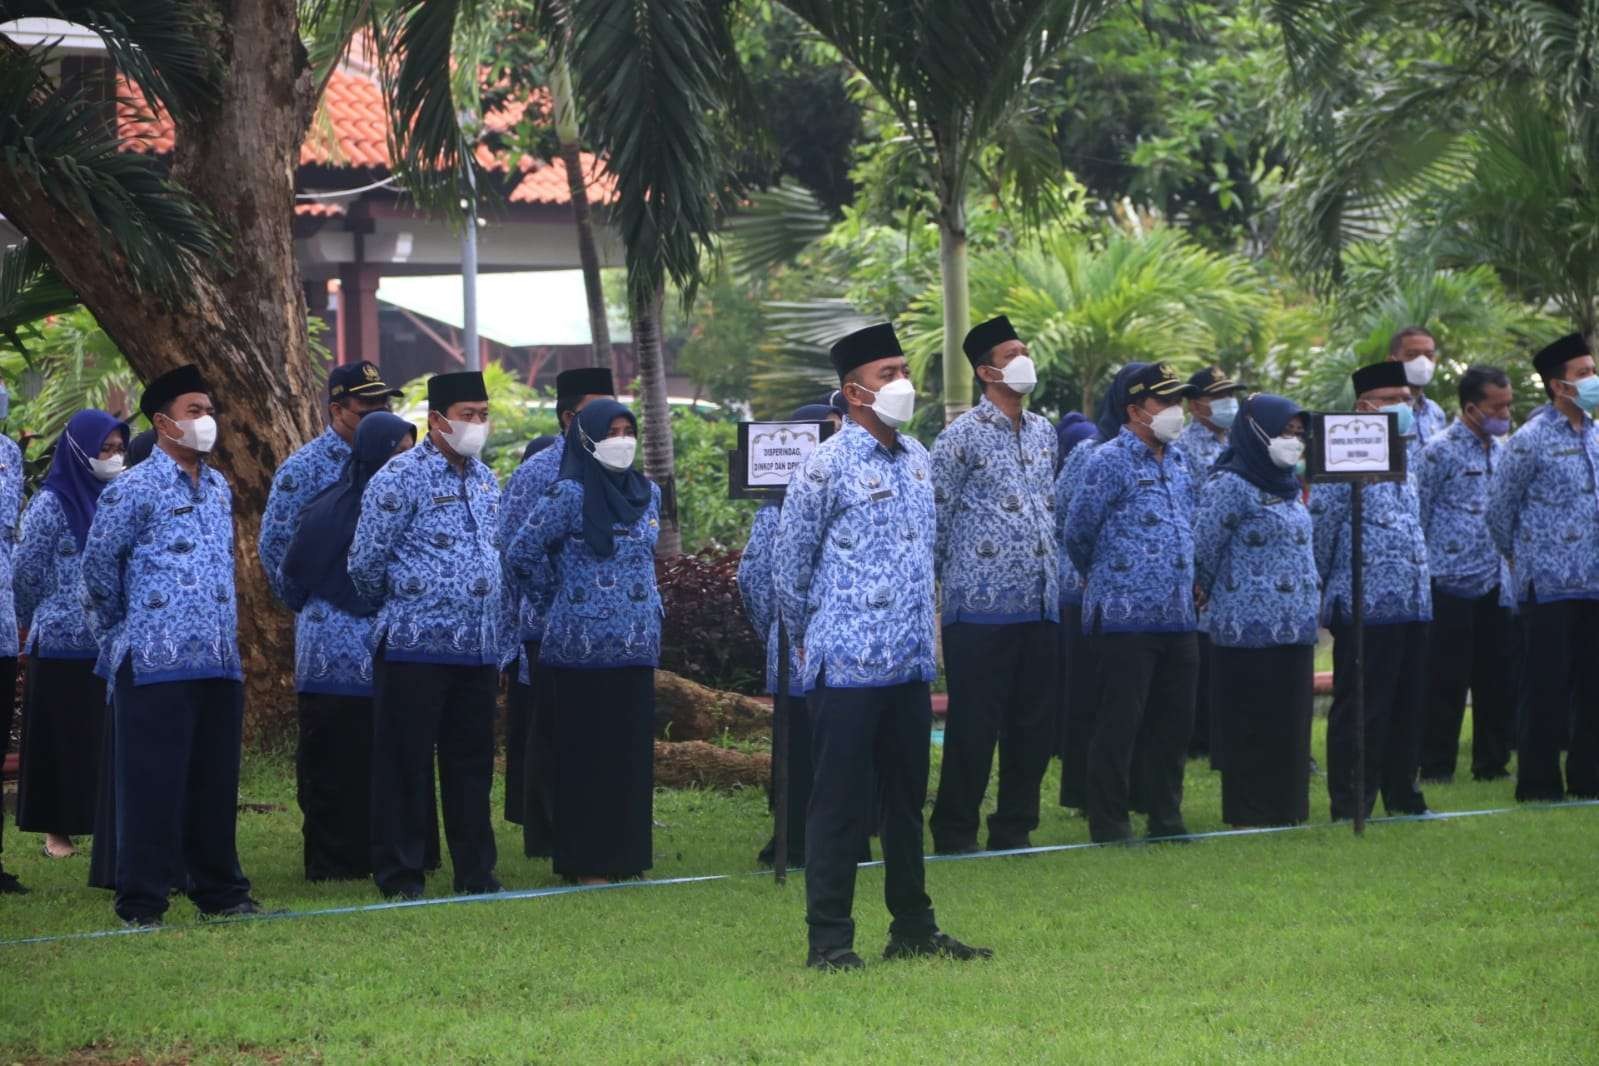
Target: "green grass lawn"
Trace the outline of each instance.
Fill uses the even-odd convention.
[[[1373,827],[1359,840],[1345,826],[1161,847],[1083,850],[1032,857],[929,863],[929,884],[943,927],[998,951],[981,964],[877,962],[886,934],[879,869],[861,873],[857,911],[866,972],[829,977],[804,970],[803,878],[781,888],[753,874],[705,884],[614,888],[553,897],[199,927],[186,900],[175,903],[168,928],[152,934],[0,947],[0,1061],[156,1061],[912,1062],[917,1061],[1568,1063],[1599,1062],[1599,808],[1574,808]],[[303,885],[291,777],[284,761],[257,757],[248,763],[242,799],[283,809],[239,815],[241,856],[263,904],[297,910],[376,901],[370,885]],[[658,796],[655,877],[748,872],[767,827],[762,796],[673,792]],[[30,837],[7,833],[7,863],[36,891],[0,900],[0,939],[113,926],[109,895],[81,887],[85,861],[46,862]],[[525,860],[509,827],[500,831],[500,877],[513,889],[554,883],[546,864]],[[1435,809],[1509,806],[1508,782],[1429,788]],[[1191,763],[1187,809],[1192,830],[1218,828],[1218,778]],[[1048,802],[1036,844],[1083,841],[1085,824]],[[1312,784],[1316,819],[1327,819],[1324,780]],[[432,893],[448,892],[447,871],[429,880]]]

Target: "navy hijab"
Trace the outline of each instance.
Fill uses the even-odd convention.
[[[301,512],[299,524],[289,546],[282,567],[283,576],[298,589],[322,599],[349,615],[366,616],[376,613],[374,607],[358,594],[347,573],[347,559],[360,515],[362,494],[371,478],[385,465],[403,438],[417,434],[414,425],[397,415],[380,411],[365,416],[358,425],[351,456],[338,480],[311,499]],[[305,604],[290,604],[296,611]]]
[[[130,427],[107,412],[94,409],[86,409],[72,415],[56,445],[50,469],[40,488],[55,493],[65,515],[68,526],[80,550],[84,547],[100,494],[106,484],[94,476],[88,460],[98,458],[105,441],[114,433],[120,433],[126,446]]]
[[[1067,412],[1057,426],[1057,471],[1077,445],[1096,436],[1098,431],[1095,424],[1079,411]]]
[[[1244,402],[1229,437],[1229,445],[1216,460],[1215,469],[1232,471],[1259,488],[1288,500],[1297,497],[1301,493],[1300,483],[1294,470],[1281,468],[1270,457],[1268,447],[1270,440],[1280,435],[1290,420],[1306,413],[1296,403],[1279,396],[1264,393],[1254,395]]]
[[[1149,365],[1143,362],[1133,362],[1127,364],[1119,370],[1106,390],[1097,421],[1099,436],[1103,442],[1115,438],[1127,420],[1126,409],[1129,402],[1128,389],[1131,378]]]
[[[636,419],[630,410],[614,399],[592,400],[578,412],[569,426],[560,469],[560,479],[577,480],[583,489],[583,540],[597,557],[608,558],[615,553],[614,526],[633,526],[646,510],[651,500],[650,483],[634,467],[621,472],[608,471],[594,456],[590,447],[607,437],[614,418],[624,417],[636,427]]]
[[[524,463],[532,457],[555,443],[557,437],[553,435],[541,435],[531,440],[525,448],[522,457]]]

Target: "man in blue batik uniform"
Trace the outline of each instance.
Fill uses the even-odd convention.
[[[373,690],[368,636],[372,620],[331,609],[324,601],[306,602],[295,616],[295,673],[299,734],[296,752],[297,796],[303,818],[305,877],[312,881],[361,878],[369,875],[368,805]],[[328,429],[290,455],[277,470],[263,515],[257,553],[276,597],[286,602],[280,574],[299,519],[307,504],[339,479],[349,460],[357,426],[365,415],[388,410],[400,390],[389,388],[372,362],[361,361],[332,368],[328,378]]]
[[[159,925],[173,887],[184,887],[204,916],[231,916],[258,912],[236,858],[235,831],[243,704],[241,663],[237,647],[231,493],[222,476],[204,462],[218,435],[209,388],[194,366],[182,366],[149,383],[139,404],[159,435],[152,455],[103,491],[83,550],[82,575],[90,627],[114,671],[116,808],[118,813],[116,912],[129,925]],[[174,869],[187,874],[187,886],[172,884]]]
[[[1437,365],[1436,341],[1427,330],[1419,326],[1409,326],[1398,331],[1390,338],[1387,359],[1403,366],[1413,414],[1413,430],[1407,436],[1407,468],[1413,472],[1419,468],[1421,450],[1433,440],[1444,433],[1448,426],[1447,416],[1439,404],[1424,395],[1424,389],[1432,381]]]
[[[1034,363],[1005,316],[974,326],[962,344],[984,391],[979,405],[956,418],[935,441],[931,458],[937,525],[934,560],[942,597],[943,651],[950,697],[941,774],[930,823],[935,849],[944,854],[978,850],[979,810],[988,785],[996,744],[999,749],[998,809],[988,818],[989,850],[1026,848],[1038,823],[1040,787],[1052,751],[1059,597],[1054,521],[1055,430],[1044,417],[1023,409],[1023,397],[1037,385]]]
[[[1599,675],[1594,668],[1599,630],[1599,433],[1592,415],[1599,409],[1599,382],[1589,341],[1574,333],[1542,349],[1533,359],[1552,404],[1533,415],[1512,437],[1490,483],[1488,525],[1498,549],[1510,560],[1525,630],[1516,796],[1521,801],[1558,801],[1566,796],[1599,797]],[[1563,781],[1558,756],[1570,738]]]
[[[505,819],[523,827],[524,853],[529,857],[550,857],[553,840],[552,806],[547,791],[549,782],[550,724],[537,713],[547,689],[538,674],[539,650],[554,580],[553,569],[544,564],[536,575],[512,575],[505,562],[507,588],[532,588],[534,595],[517,595],[519,632],[514,635],[517,653],[507,704]],[[548,445],[529,455],[507,481],[501,503],[498,536],[502,556],[558,476],[565,450],[565,435],[576,413],[594,399],[615,398],[612,372],[607,368],[595,367],[564,370],[556,378],[556,411],[561,430]]]
[[[1500,438],[1509,433],[1512,392],[1510,378],[1498,367],[1472,366],[1459,382],[1460,413],[1455,422],[1425,447],[1416,479],[1422,527],[1428,547],[1433,606],[1428,655],[1429,695],[1422,742],[1421,779],[1452,781],[1457,761],[1460,729],[1469,688],[1472,708],[1472,778],[1482,781],[1506,777],[1516,728],[1513,683],[1515,625],[1504,599],[1509,583],[1508,569],[1486,524],[1489,483],[1504,454]]]
[[[816,448],[791,478],[778,524],[774,581],[781,616],[800,649],[803,682],[809,698],[815,768],[806,837],[806,895],[810,948],[807,965],[824,970],[856,969],[864,965],[853,949],[852,907],[860,843],[869,834],[874,769],[880,803],[886,901],[893,918],[885,959],[934,954],[966,960],[992,954],[963,944],[938,930],[924,881],[922,809],[926,800],[931,720],[930,683],[935,677],[933,542],[935,522],[931,472],[926,450],[914,439],[897,432],[913,415],[915,392],[893,326],[884,323],[854,332],[834,345],[830,354],[851,411],[843,429]]]
[[[1380,787],[1389,815],[1425,813],[1427,804],[1416,784],[1427,686],[1425,667],[1428,627],[1432,612],[1427,550],[1421,527],[1419,504],[1411,479],[1368,484],[1363,488],[1365,796],[1357,799],[1354,789],[1354,705],[1356,680],[1352,648],[1350,484],[1324,482],[1313,486],[1310,499],[1315,557],[1323,592],[1321,623],[1334,635],[1334,691],[1327,732],[1327,778],[1333,820],[1352,819],[1360,802],[1369,815]],[[1352,375],[1357,411],[1395,413],[1401,434],[1407,435],[1413,410],[1404,366],[1395,360],[1362,367]]]
[[[12,557],[15,547],[15,532],[21,505],[24,472],[20,447],[8,436],[0,435],[0,762],[6,756],[15,704],[15,691],[19,646],[12,583]],[[13,875],[5,873],[0,865],[0,894],[21,894],[27,891]],[[4,421],[9,412],[9,394],[0,383],[0,421]],[[0,807],[0,837],[3,837],[5,813]]]
[[[1065,524],[1067,549],[1085,580],[1082,627],[1094,644],[1100,679],[1094,728],[1089,748],[1085,799],[1091,837],[1098,842],[1126,841],[1133,837],[1128,813],[1134,773],[1143,785],[1150,839],[1186,835],[1181,809],[1186,751],[1191,732],[1197,668],[1192,471],[1184,454],[1171,446],[1183,428],[1182,400],[1194,390],[1158,362],[1125,372],[1120,390],[1108,401],[1122,427],[1087,460]]]
[[[1187,403],[1191,419],[1175,444],[1190,463],[1196,515],[1203,486],[1216,462],[1228,445],[1230,431],[1239,409],[1239,397],[1245,388],[1218,366],[1212,366],[1192,374],[1188,383],[1197,390]],[[1202,757],[1210,752],[1210,677],[1211,643],[1208,632],[1202,626],[1198,632],[1199,666],[1196,684],[1194,725],[1188,748],[1190,757]]]
[[[489,398],[480,372],[435,375],[428,382],[428,434],[419,445],[393,459],[367,484],[348,566],[349,578],[365,600],[380,606],[373,638],[376,697],[372,779],[372,864],[375,883],[387,897],[421,897],[432,763],[436,746],[455,892],[482,893],[500,890],[494,874],[496,851],[489,808],[494,752],[493,724],[505,609],[500,560],[496,547],[499,489],[492,471],[478,458],[489,435]]]

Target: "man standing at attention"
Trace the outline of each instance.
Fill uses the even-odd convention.
[[[489,402],[482,375],[475,371],[432,376],[428,383],[428,433],[419,445],[395,457],[367,483],[347,569],[357,592],[380,610],[373,638],[376,697],[372,773],[372,863],[374,879],[385,896],[412,899],[421,897],[432,763],[437,748],[444,820],[457,893],[481,894],[500,890],[494,872],[496,853],[489,807],[493,772],[495,716],[505,608],[500,559],[495,547],[500,489],[492,472],[479,458],[489,435]]]
[[[1421,449],[1448,429],[1448,419],[1441,406],[1424,395],[1424,389],[1432,381],[1437,365],[1436,341],[1430,332],[1419,326],[1408,326],[1395,333],[1389,341],[1387,360],[1402,363],[1413,415],[1414,429],[1407,442],[1407,467],[1413,471],[1418,468]]]
[[[1599,407],[1599,377],[1588,339],[1573,333],[1542,349],[1533,359],[1550,401],[1513,435],[1489,485],[1488,524],[1496,544],[1512,566],[1525,634],[1516,798],[1521,801],[1559,801],[1566,797],[1599,798],[1599,676],[1594,665],[1599,643],[1599,445],[1594,413]],[[1560,763],[1562,745],[1569,747],[1563,779]]]
[[[885,959],[938,955],[964,960],[991,956],[939,931],[924,884],[922,810],[926,800],[931,720],[930,684],[935,675],[933,544],[935,516],[929,456],[917,440],[897,432],[914,414],[915,391],[895,331],[886,323],[856,331],[833,345],[830,355],[850,410],[844,428],[817,447],[793,475],[783,506],[777,535],[775,587],[782,618],[799,646],[812,723],[814,775],[806,838],[806,896],[810,949],[806,965],[828,971],[860,968],[851,916],[860,842],[869,835],[874,773],[880,798],[886,901],[893,918]]]
[[[117,823],[116,914],[131,926],[160,925],[172,888],[184,888],[205,917],[259,913],[236,859],[235,834],[243,703],[241,662],[238,654],[231,493],[222,476],[205,462],[218,433],[209,387],[194,366],[182,366],[148,383],[139,405],[159,436],[150,457],[103,490],[83,551],[82,574],[90,627],[114,671],[115,780]],[[173,883],[174,873],[186,874],[187,885]]]
[[[997,811],[988,819],[989,850],[1027,848],[1039,818],[1040,786],[1052,752],[1059,595],[1053,510],[1056,434],[1046,418],[1023,409],[1023,399],[1038,382],[1034,364],[1007,318],[1001,316],[973,327],[962,345],[984,390],[982,401],[943,430],[932,448],[931,466],[937,517],[934,562],[942,596],[943,651],[950,695],[941,777],[930,822],[935,850],[943,854],[978,851],[979,811],[989,780],[996,742],[1000,753]]]

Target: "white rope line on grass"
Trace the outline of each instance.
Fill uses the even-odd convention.
[[[581,893],[611,891],[728,881],[739,878],[772,876],[769,872],[755,871],[746,873],[688,876],[655,880],[639,880],[599,885],[565,885],[473,895],[456,895],[410,900],[399,900],[298,911],[282,911],[201,922],[198,926],[186,924],[123,928],[0,940],[0,947],[154,934],[165,930],[231,926],[243,923],[332,916],[551,897]],[[1369,819],[1368,824],[1440,821],[1531,811],[1599,807],[1599,800],[1578,800],[1486,809],[1391,816]],[[1342,828],[1346,822],[1310,822],[1288,826],[1217,830],[1135,842],[1150,847],[1176,842],[1199,841]],[[1049,854],[1128,846],[1120,843],[1084,842],[995,851],[984,851],[954,855],[926,854],[926,862],[950,862]],[[882,859],[859,864],[860,868],[882,867]]]

